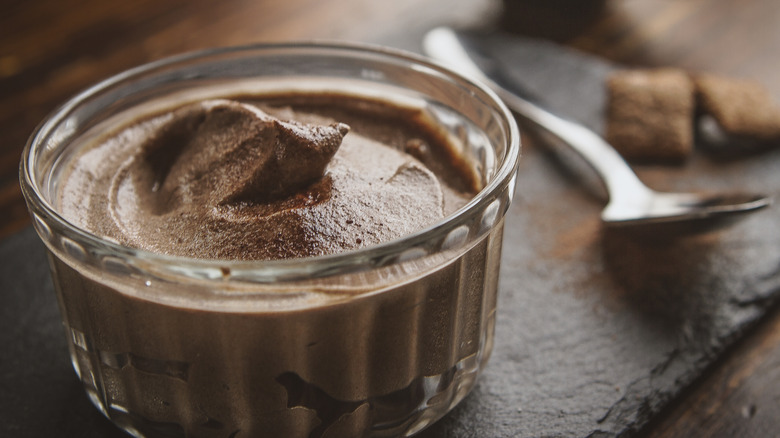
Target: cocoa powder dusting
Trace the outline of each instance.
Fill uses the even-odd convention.
[[[350,250],[398,238],[430,225],[464,204],[474,194],[451,188],[422,161],[393,144],[385,144],[383,136],[371,136],[375,132],[405,133],[410,130],[388,105],[383,110],[392,116],[382,118],[382,113],[365,113],[364,120],[345,109],[354,103],[355,98],[331,96],[332,116],[350,112],[349,126],[333,118],[327,110],[311,113],[275,101],[273,106],[222,99],[201,101],[133,124],[84,151],[73,162],[59,201],[65,214],[71,220],[90,231],[129,246],[160,253],[218,259],[255,260],[317,256]],[[436,148],[437,138],[421,138],[415,130],[413,138],[399,137],[401,144],[421,144],[426,150]]]

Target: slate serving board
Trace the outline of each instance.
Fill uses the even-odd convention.
[[[425,438],[460,437],[605,437],[629,434],[642,426],[710,364],[775,302],[780,290],[780,211],[776,205],[728,227],[691,234],[669,234],[666,230],[632,233],[606,231],[597,217],[607,197],[589,169],[568,151],[526,139],[515,198],[506,225],[496,341],[492,359],[472,394],[450,414],[420,435]],[[4,349],[0,363],[0,435],[19,438],[53,436],[124,437],[90,405],[71,369],[43,248],[31,228],[0,242],[0,342]],[[496,36],[490,45],[555,109],[601,131],[603,103],[603,78],[615,66],[544,42],[508,39]],[[647,166],[636,169],[644,180],[658,189],[746,189],[780,195],[779,150],[723,161],[699,151],[682,167]]]
[[[496,343],[491,362],[473,394],[449,416],[421,435],[425,437],[605,437],[629,435],[642,427],[772,306],[780,291],[780,213],[777,204],[724,228],[692,230],[683,228],[618,231],[603,229],[598,217],[608,197],[594,173],[569,150],[541,141],[526,141],[520,166],[516,196],[506,224]],[[619,66],[546,42],[495,34],[480,36],[473,41],[488,52],[548,108],[603,133],[605,97],[604,78]],[[772,151],[725,160],[698,148],[689,162],[681,166],[634,166],[641,178],[652,187],[662,190],[743,190],[767,193],[777,199],[780,192],[780,148]]]

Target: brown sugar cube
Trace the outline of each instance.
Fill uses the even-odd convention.
[[[743,142],[750,141],[758,143],[776,140],[780,141],[780,108],[773,100],[768,90],[758,82],[742,79],[731,78],[710,74],[695,74],[693,78],[696,91],[697,103],[704,117],[711,117],[705,121],[715,122],[718,126],[711,129],[719,128],[727,138]]]
[[[626,160],[633,161],[668,162],[679,162],[684,160],[691,154],[693,147],[693,121],[695,97],[693,84],[690,77],[686,72],[676,69],[655,69],[653,70],[624,70],[613,73],[607,80],[608,97],[607,102],[606,140],[611,143]]]

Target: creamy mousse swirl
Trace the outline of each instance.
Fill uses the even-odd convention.
[[[94,233],[129,246],[165,254],[214,259],[249,260],[283,259],[331,254],[397,239],[434,223],[446,214],[466,202],[467,196],[454,198],[435,174],[413,155],[349,129],[347,125],[319,115],[297,114],[288,108],[276,112],[291,119],[283,120],[252,104],[220,99],[189,104],[171,112],[135,123],[83,152],[74,162],[62,191],[61,208],[68,219]],[[419,139],[410,139],[408,144],[419,145]]]

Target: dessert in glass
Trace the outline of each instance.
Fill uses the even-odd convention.
[[[225,48],[182,55],[135,68],[98,84],[70,100],[45,120],[29,140],[21,166],[22,187],[36,230],[46,246],[73,366],[93,404],[122,430],[139,437],[381,437],[413,435],[445,414],[471,390],[492,349],[504,216],[512,199],[519,152],[519,134],[510,112],[488,89],[419,56],[389,49],[346,44],[292,43]]]

